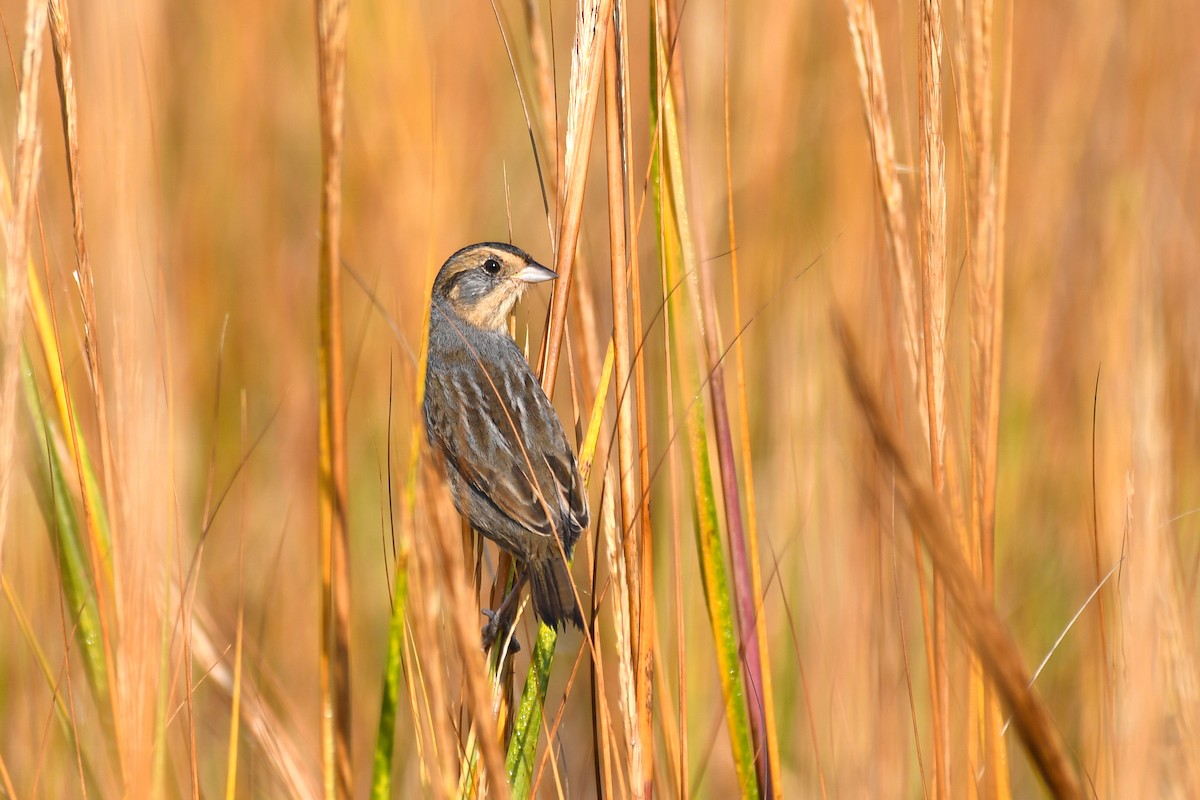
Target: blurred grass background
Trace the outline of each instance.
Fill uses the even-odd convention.
[[[230,698],[213,665],[232,665],[240,602],[245,605],[244,671],[255,679],[271,719],[263,736],[299,753],[299,786],[319,786],[316,380],[316,286],[321,168],[313,10],[304,3],[72,3],[81,174],[116,472],[114,534],[124,619],[119,644],[123,679],[140,686],[124,733],[165,796],[191,795],[190,752],[205,796],[226,785]],[[1015,4],[997,472],[995,602],[1029,665],[1043,659],[1109,568],[1126,559],[1060,644],[1036,683],[1092,793],[1185,796],[1200,787],[1195,605],[1200,556],[1200,245],[1200,67],[1191,45],[1200,10],[1190,3],[1097,3]],[[901,340],[871,150],[843,3],[729,4],[730,139],[750,422],[783,796],[911,796],[933,792],[928,682],[911,538],[845,384],[828,312],[843,309],[890,404],[909,388],[888,369]],[[418,356],[431,273],[462,244],[508,239],[548,264],[553,258],[529,133],[497,18],[488,4],[354,2],[347,46],[343,235],[344,321],[350,489],[354,764],[361,795],[368,784],[389,618],[392,525],[388,478],[401,485],[413,440]],[[9,588],[0,618],[0,756],[15,797],[78,797],[81,756],[88,753],[103,797],[131,791],[115,764],[72,637],[53,545],[33,492],[35,450],[22,449],[9,480],[11,505],[0,565]],[[700,798],[738,792],[690,522],[684,437],[672,435],[687,401],[677,396],[670,421],[654,210],[646,208],[640,233],[647,346],[653,503],[660,670],[678,715],[672,529],[680,530],[687,721],[665,720],[689,739],[688,782]],[[679,3],[678,59],[685,77],[692,207],[726,342],[734,336],[725,201],[721,1]],[[30,252],[56,310],[67,381],[74,389],[82,437],[99,441],[89,396],[58,91],[48,41],[41,82],[42,165]],[[948,204],[948,448],[965,482],[969,438],[968,231],[952,40],[956,8],[947,7],[944,88]],[[917,7],[883,1],[875,7],[905,203],[917,216]],[[611,324],[602,111],[592,155],[575,280],[595,297],[601,356]],[[568,697],[555,748],[562,783],[543,778],[542,795],[593,796],[592,707],[578,686]],[[651,148],[649,11],[634,3],[629,19],[634,195],[640,201]],[[186,712],[178,611],[153,610],[204,540],[194,599],[213,644],[193,665],[194,713]],[[401,701],[394,771],[397,796],[440,793],[421,762],[419,707]],[[539,3],[553,57],[562,141],[575,13],[570,3]],[[238,797],[293,793],[254,735],[240,739]],[[497,2],[528,101],[536,85],[523,4]],[[70,681],[79,749],[52,718],[55,689],[39,668],[31,640],[44,652],[60,693]],[[518,310],[518,341],[538,350],[550,291],[535,290]],[[0,151],[13,164],[18,101],[15,80],[0,81]],[[554,714],[582,637],[566,634],[547,697]],[[951,738],[952,797],[974,790],[964,736]],[[15,71],[23,48],[24,4],[0,3]],[[1013,795],[1030,796],[1039,784],[1020,748],[1009,744]],[[913,400],[893,403],[914,454],[925,440]],[[435,663],[450,679],[448,718],[462,720],[457,666]],[[953,683],[949,707],[961,735],[968,687]],[[516,669],[522,676],[536,634],[526,614]],[[616,456],[611,412],[600,437],[600,460]],[[445,508],[445,502],[416,511],[415,537]],[[538,133],[543,169],[552,169],[556,140]],[[565,421],[573,418],[567,379],[555,395]],[[1009,31],[998,13],[995,57],[1000,64]],[[406,671],[405,698],[427,679]],[[962,663],[963,643],[952,633],[951,661]],[[660,794],[674,793],[660,763]]]

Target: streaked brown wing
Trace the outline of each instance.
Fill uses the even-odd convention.
[[[556,415],[514,343],[491,354],[486,369],[473,354],[428,375],[426,391],[431,394],[430,435],[466,480],[520,527],[547,536],[556,530],[569,549],[587,522],[587,507],[575,461]]]
[[[556,419],[555,425],[563,446],[551,453],[546,453],[546,463],[554,482],[562,508],[567,509],[568,521],[562,534],[564,544],[569,552],[579,535],[589,525],[589,514],[586,493],[574,454],[566,442]]]

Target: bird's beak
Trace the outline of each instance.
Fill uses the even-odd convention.
[[[529,262],[515,277],[519,280],[525,283],[530,284],[556,279],[558,276],[556,272],[535,262]]]

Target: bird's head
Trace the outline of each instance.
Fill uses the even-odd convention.
[[[514,305],[529,285],[556,278],[556,273],[534,261],[530,256],[518,248],[502,243],[489,242],[468,246],[453,254],[441,268],[434,282],[432,291],[434,299],[443,301],[461,318],[475,327],[484,330],[499,331],[505,328],[508,316]]]

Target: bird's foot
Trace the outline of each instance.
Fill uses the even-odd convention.
[[[490,609],[481,609],[481,613],[490,620],[481,630],[483,651],[488,651],[501,633],[506,633],[509,627],[509,621],[504,620],[500,614]],[[508,650],[511,655],[521,651],[520,643],[514,635],[511,639]]]

